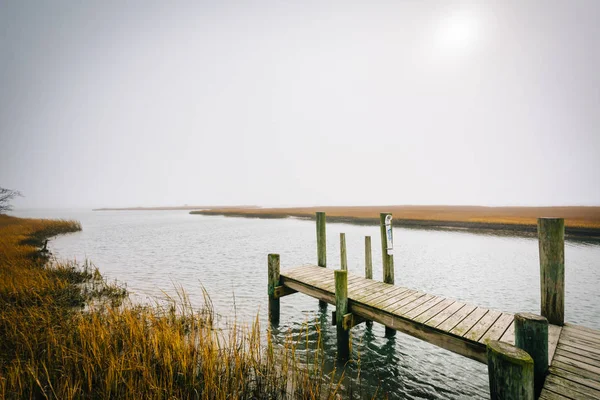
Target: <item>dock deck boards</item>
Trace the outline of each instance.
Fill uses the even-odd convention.
[[[513,315],[472,305],[419,291],[372,280],[348,273],[348,292],[349,312],[366,319],[371,320],[475,360],[487,363],[486,343],[491,340],[500,340],[514,345],[514,332]],[[281,271],[281,282],[284,286],[331,304],[335,304],[334,270],[311,265],[305,265]],[[600,346],[600,333],[578,332],[577,350],[583,351],[593,344]],[[549,353],[551,361],[559,342],[561,327],[549,325]],[[561,360],[566,352],[582,357],[581,353],[573,353],[573,343],[558,351],[557,355]],[[597,363],[589,366],[600,370],[600,350],[595,354]],[[575,335],[569,330],[569,335]]]
[[[600,399],[600,331],[571,324],[565,324],[560,333],[556,337],[557,344],[553,359],[549,368],[549,373],[546,378],[545,384],[539,398],[544,400],[565,399]]]

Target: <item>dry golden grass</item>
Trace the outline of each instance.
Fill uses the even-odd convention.
[[[184,294],[164,305],[149,306],[119,305],[125,294],[120,288],[106,284],[89,264],[79,267],[71,263],[49,262],[37,249],[45,237],[81,229],[79,224],[71,221],[25,220],[0,215],[0,398],[13,399],[43,398],[58,399],[243,399],[270,398],[334,399],[339,392],[341,377],[335,378],[335,370],[329,377],[324,376],[321,345],[300,364],[296,357],[296,342],[288,338],[284,346],[274,346],[267,334],[267,346],[261,346],[261,332],[258,319],[249,326],[231,325],[225,332],[216,326],[209,298],[200,310],[194,310]]]
[[[325,211],[328,217],[378,221],[380,212],[392,212],[395,220],[446,222],[456,222],[477,225],[492,224],[515,225],[535,225],[538,217],[560,217],[565,218],[565,225],[569,227],[600,229],[600,207],[491,207],[469,206],[329,206],[325,207],[269,208],[244,208],[233,209],[229,208],[192,212],[202,214],[215,214],[257,217],[269,217],[273,218],[289,216],[304,217],[312,217],[318,211]]]

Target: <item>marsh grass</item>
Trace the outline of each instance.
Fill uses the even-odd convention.
[[[206,293],[203,307],[194,310],[185,294],[180,290],[177,298],[151,305],[134,305],[126,301],[126,291],[117,285],[106,283],[93,265],[52,260],[40,255],[39,247],[47,237],[82,229],[77,222],[19,219],[0,215],[0,398],[15,399],[111,399],[256,399],[294,398],[313,399],[338,399],[344,374],[335,370],[325,374],[323,353],[319,333],[316,347],[300,357],[297,353],[303,343],[289,334],[282,345],[275,345],[269,333],[264,339],[257,316],[252,324],[239,325],[234,321],[225,329],[218,328],[210,299]]]

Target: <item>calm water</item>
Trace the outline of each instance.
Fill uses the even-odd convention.
[[[19,216],[65,218],[77,219],[82,223],[84,231],[55,238],[51,243],[52,252],[61,258],[93,261],[108,278],[124,282],[137,299],[150,299],[174,292],[176,286],[183,286],[194,304],[202,303],[201,286],[206,288],[218,313],[225,316],[237,315],[238,320],[251,321],[258,313],[263,328],[267,326],[266,306],[267,253],[280,253],[282,268],[305,263],[316,263],[315,222],[292,219],[264,220],[191,215],[184,211],[121,211],[93,212],[85,210],[23,210],[14,213]],[[532,238],[515,238],[458,232],[394,229],[396,284],[508,312],[539,312],[539,272],[537,240]],[[399,333],[393,338],[384,338],[384,328],[376,324],[368,329],[363,324],[352,329],[354,351],[360,353],[363,390],[383,390],[395,398],[489,398],[486,366]],[[600,287],[600,245],[566,242],[566,321],[600,329],[600,305],[597,292]],[[322,335],[330,365],[335,354],[335,327],[330,326],[330,308],[325,312],[320,310],[316,300],[299,293],[281,300],[281,320],[277,334],[281,339],[288,331],[300,336],[308,323],[308,338],[315,341],[317,323],[321,320]],[[373,236],[374,277],[382,278],[379,227],[329,223],[327,233],[329,268],[339,266],[339,232],[346,232],[349,271],[364,274],[364,235]]]

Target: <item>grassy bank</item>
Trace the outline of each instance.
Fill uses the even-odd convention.
[[[519,232],[536,232],[537,217],[560,217],[565,218],[566,231],[567,235],[582,236],[600,236],[600,207],[490,207],[468,206],[365,206],[359,207],[342,206],[326,207],[280,208],[217,209],[192,211],[191,214],[220,215],[259,218],[282,218],[291,216],[301,218],[314,218],[315,212],[324,210],[327,214],[328,221],[364,224],[379,224],[379,212],[393,212],[395,226],[461,229],[482,230],[505,230]]]
[[[171,399],[297,398],[318,399],[334,398],[339,390],[339,380],[323,375],[321,350],[313,352],[309,361],[298,364],[295,355],[296,343],[289,339],[284,346],[277,347],[266,337],[267,346],[261,346],[261,331],[257,321],[250,326],[233,326],[225,332],[215,327],[213,312],[208,301],[200,310],[193,309],[183,296],[167,306],[144,306],[122,303],[126,293],[119,287],[105,283],[98,272],[89,263],[81,266],[70,263],[52,261],[39,249],[47,237],[82,229],[77,222],[21,219],[0,215],[0,398],[105,399]]]

